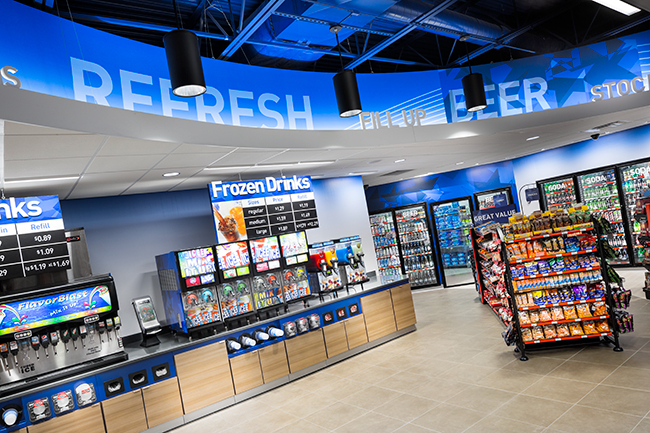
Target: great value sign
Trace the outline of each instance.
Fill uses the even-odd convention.
[[[473,215],[474,225],[478,225],[483,224],[489,222],[508,223],[509,219],[516,211],[516,206],[514,204],[496,208],[492,208],[475,211],[474,210]]]
[[[315,228],[319,226],[314,195],[310,177],[306,176],[300,177],[294,176],[290,178],[275,178],[269,177],[259,180],[236,182],[211,182],[210,187],[211,201],[218,244],[272,236]]]

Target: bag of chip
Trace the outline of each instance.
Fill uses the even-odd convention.
[[[539,340],[544,339],[544,331],[542,326],[536,326],[532,328],[533,341],[534,340]]]
[[[583,322],[583,329],[585,334],[594,334],[598,333],[596,329],[595,323],[592,321],[586,321],[588,322]]]
[[[607,308],[605,302],[597,302],[593,303],[591,308],[592,310],[592,315],[595,316],[602,316],[607,314]]]
[[[545,325],[544,328],[544,335],[545,339],[552,339],[557,338],[556,328],[555,325]]]
[[[577,314],[579,318],[584,318],[591,317],[591,313],[588,304],[577,304],[576,307]]]
[[[537,290],[533,292],[532,293],[533,297],[533,301],[535,305],[541,305],[545,304],[545,294],[543,290]]]
[[[560,337],[569,337],[570,333],[568,324],[564,323],[562,324],[558,324],[556,327],[557,336]]]
[[[610,331],[609,325],[607,321],[605,320],[600,320],[602,321],[597,321],[595,324],[596,328],[599,333],[606,333]]]
[[[572,336],[577,336],[584,335],[584,333],[581,325],[579,324],[581,323],[572,323],[568,325]]]
[[[578,318],[576,313],[575,308],[573,305],[568,305],[563,307],[564,316],[566,320],[574,319]]]
[[[520,324],[531,324],[530,319],[528,311],[522,311],[520,312],[519,313],[519,320]]]
[[[524,328],[522,331],[522,338],[524,342],[528,342],[533,340],[532,332],[530,328]]]
[[[553,307],[551,310],[552,321],[564,320],[564,318],[563,309],[560,307]]]
[[[555,304],[559,302],[560,302],[560,297],[557,289],[551,289],[546,291],[546,299],[547,303],[551,303]]]
[[[576,300],[584,300],[588,298],[587,286],[583,284],[584,285],[578,285],[573,287],[574,296]]]
[[[549,310],[544,308],[545,309],[540,309],[539,316],[539,321],[542,322],[547,322],[552,320],[551,315]]]
[[[560,288],[558,292],[559,292],[560,300],[563,302],[569,302],[574,300],[574,298],[573,293],[571,289],[566,287],[562,287],[564,288]]]
[[[529,316],[531,324],[532,323],[536,323],[540,321],[540,317],[539,312],[538,310],[531,310]]]

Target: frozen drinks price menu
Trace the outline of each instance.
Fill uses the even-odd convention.
[[[58,196],[44,196],[40,197],[12,198],[0,200],[0,280],[23,277],[48,272],[69,269],[71,265]]]
[[[217,235],[217,240],[219,244],[242,240],[262,238],[300,231],[319,227],[313,190],[310,177],[300,177],[295,176],[288,178],[268,178],[261,180],[224,183],[214,182],[210,184],[210,190],[213,214]]]

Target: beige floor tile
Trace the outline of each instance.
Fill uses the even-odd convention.
[[[623,365],[626,367],[632,367],[637,368],[650,369],[650,352],[639,351],[631,356]]]
[[[640,421],[640,422],[631,433],[645,433],[650,432],[650,419],[648,418],[644,418],[644,419]]]
[[[650,374],[648,374],[647,369],[642,369],[622,366],[620,367],[604,380],[603,384],[624,387],[637,389],[646,391],[650,391]]]
[[[507,365],[518,359],[511,350],[498,352],[488,350],[484,350],[473,357],[464,361],[464,364],[474,365],[483,367],[502,368]]]
[[[292,385],[310,392],[315,392],[340,380],[340,377],[330,374],[326,370],[313,373],[294,382],[292,382]]]
[[[510,392],[473,385],[458,394],[448,400],[446,403],[467,408],[486,413],[490,413],[510,400],[518,394]]]
[[[371,350],[366,352],[361,353],[351,358],[356,361],[371,365],[377,365],[388,360],[397,355],[393,354],[394,353],[380,352],[375,350]]]
[[[342,379],[340,381],[321,389],[319,393],[335,399],[342,400],[355,393],[367,388],[369,385],[349,379]]]
[[[442,433],[458,433],[462,432],[483,418],[485,414],[468,409],[445,404],[442,404],[412,421],[412,423]]]
[[[228,422],[232,425],[240,425],[248,419],[252,417],[257,417],[272,411],[275,408],[257,399],[250,399],[234,405],[220,411],[218,414],[220,418]]]
[[[405,423],[399,420],[374,413],[368,413],[340,427],[335,430],[336,433],[390,433],[403,426]]]
[[[377,386],[386,388],[400,392],[410,392],[422,384],[428,381],[429,377],[406,372],[399,372],[377,383]]]
[[[552,400],[570,403],[576,403],[598,385],[591,383],[558,378],[548,376],[542,378],[524,391],[523,394]]]
[[[334,430],[367,413],[368,411],[359,407],[339,402],[320,410],[312,414],[306,418],[308,421],[326,429]]]
[[[584,406],[588,406],[598,408],[603,407],[604,401],[608,410],[641,416],[645,416],[650,410],[650,392],[603,385],[598,385],[595,389],[588,394],[579,404]]]
[[[562,359],[539,356],[536,354],[529,357],[529,361],[521,361],[518,356],[515,361],[508,364],[503,367],[504,369],[526,373],[545,375],[549,373],[563,363],[566,361]]]
[[[581,351],[584,348],[580,347],[575,348],[569,347],[564,347],[566,348],[548,349],[538,352],[526,352],[529,358],[536,356],[541,356],[545,357],[561,359],[566,360],[571,358]]]
[[[244,422],[236,427],[240,427],[248,433],[267,433],[276,431],[293,422],[297,421],[299,418],[282,411],[276,409],[263,415]]]
[[[540,426],[545,428],[551,425],[555,420],[561,416],[573,406],[569,403],[560,402],[523,395],[519,395],[506,403],[494,412],[494,415]]]
[[[374,412],[393,418],[400,420],[404,422],[409,422],[427,412],[440,404],[439,402],[424,398],[406,394],[403,394],[379,407],[372,410]]]
[[[299,419],[287,425],[282,427],[280,431],[283,433],[327,433],[331,431],[324,428],[316,425],[304,419]],[[215,432],[214,426],[211,432]]]
[[[549,374],[549,376],[575,380],[579,380],[589,382],[598,383],[603,380],[617,368],[611,365],[591,363],[568,360],[568,361],[563,364]]]
[[[466,364],[459,364],[459,365],[445,372],[441,377],[452,380],[473,384],[477,383],[497,371],[498,369],[490,367],[484,367]]]
[[[208,433],[213,431],[215,425],[219,425],[221,429],[226,430],[235,429],[239,426],[235,426],[231,423],[220,417],[219,412],[217,412],[184,425],[173,431],[176,433],[190,433],[194,432],[199,433]]]
[[[327,372],[332,375],[337,376],[341,378],[345,378],[351,376],[364,370],[368,368],[368,365],[364,363],[356,361],[353,359],[349,359],[328,367]]]
[[[484,418],[465,431],[465,433],[541,433],[544,429],[543,427],[532,425],[519,421],[499,417],[497,416],[491,415]]]
[[[395,431],[394,433],[429,433],[434,431],[411,423],[408,423],[403,426]]]
[[[637,350],[646,351],[650,351],[650,346],[648,343],[650,342],[650,338],[638,336],[636,333],[624,334],[619,335],[619,341],[624,350],[624,351],[633,352]]]
[[[465,347],[449,347],[449,349],[441,352],[434,356],[434,359],[456,362],[463,362],[473,357],[482,351],[479,350]]]
[[[372,410],[389,402],[402,395],[400,392],[374,386],[369,387],[352,395],[342,400],[343,403],[355,405],[368,410]]]
[[[423,361],[428,360],[424,357],[416,356],[412,355],[408,355],[401,353],[392,358],[377,365],[378,367],[382,367],[400,371],[404,371],[422,362]]]
[[[573,361],[579,361],[599,363],[618,366],[622,364],[632,356],[634,352],[627,351],[619,352],[615,352],[611,346],[591,346],[589,347],[585,347],[582,351],[570,359]]]
[[[417,342],[407,340],[399,338],[399,339],[390,341],[381,345],[376,348],[379,351],[396,354],[402,354],[418,346]]]
[[[430,377],[435,377],[442,374],[459,365],[459,363],[439,360],[426,360],[406,370],[411,373],[422,375]]]
[[[299,399],[293,400],[279,407],[278,409],[299,418],[303,418],[317,411],[327,407],[337,402],[339,400],[317,393],[306,393]]]
[[[629,433],[637,424],[642,418],[636,416],[607,411],[603,409],[597,409],[576,405],[552,424],[551,427],[558,430],[569,433],[601,432],[606,433]]]
[[[372,366],[368,365],[364,370],[357,373],[348,377],[350,379],[364,383],[369,385],[376,384],[381,381],[390,377],[399,372],[398,370],[377,366]]]
[[[440,378],[431,378],[430,380],[422,384],[418,387],[410,391],[411,395],[422,397],[442,402],[447,400],[470,386],[469,384]]]
[[[291,384],[285,384],[285,385],[267,392],[249,400],[244,403],[254,401],[265,404],[274,408],[277,408],[289,402],[302,398],[306,393],[300,388],[296,387]],[[243,403],[240,403],[235,406],[239,406]]]
[[[542,376],[526,373],[502,369],[495,372],[481,380],[476,384],[480,385],[517,393],[521,392],[543,377]]]

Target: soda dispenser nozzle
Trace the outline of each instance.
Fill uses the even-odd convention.
[[[113,330],[114,326],[113,320],[110,318],[106,320],[106,325],[108,340],[111,341],[111,334]]]
[[[14,359],[14,364],[16,367],[18,363],[17,356],[17,355],[19,351],[19,346],[17,342],[18,341],[10,341],[9,345],[9,349]]]
[[[54,353],[55,356],[57,353],[56,347],[59,341],[59,335],[58,331],[55,331],[50,333],[50,341],[52,345]]]
[[[36,353],[37,359],[37,360],[40,359],[38,352],[38,351],[40,347],[40,338],[37,336],[32,336],[31,339],[31,343],[32,347]]]
[[[326,273],[328,269],[328,265],[326,261],[325,260],[321,260],[319,263],[319,265],[321,272]]]
[[[9,353],[9,349],[7,343],[4,343],[0,344],[0,356],[2,357],[4,366],[6,370],[10,373],[8,364],[7,360]]]
[[[50,343],[49,335],[46,333],[42,335],[41,336],[41,345],[44,349],[44,351],[46,355],[46,357],[49,357],[49,353],[48,353],[47,349]]]

